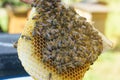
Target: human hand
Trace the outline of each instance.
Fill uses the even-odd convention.
[[[20,0],[21,1],[29,4],[33,4],[31,3],[35,0]]]

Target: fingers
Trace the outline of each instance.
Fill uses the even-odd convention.
[[[28,4],[33,4],[31,3],[35,0],[19,0]]]

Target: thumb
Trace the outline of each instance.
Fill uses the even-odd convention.
[[[33,4],[31,3],[35,0],[20,0],[21,1],[29,4]]]

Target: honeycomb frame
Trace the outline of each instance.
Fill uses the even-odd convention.
[[[36,80],[49,80],[48,77],[49,77],[49,73],[52,73],[52,80],[82,80],[83,77],[86,71],[89,69],[90,65],[91,64],[87,63],[82,67],[79,67],[76,69],[69,69],[69,72],[66,73],[66,72],[62,74],[57,74],[57,70],[48,64],[47,65],[43,64],[44,63],[40,61],[41,59],[40,51],[33,48],[37,48],[41,46],[35,47],[34,47],[36,44],[36,43],[33,42],[38,42],[36,39],[37,38],[38,40],[38,37],[34,38],[32,35],[32,31],[34,27],[34,22],[30,17],[29,20],[28,20],[23,32],[22,33],[21,35],[26,35],[30,37],[31,37],[32,40],[21,39],[23,38],[19,37],[21,38],[18,40],[18,49],[17,47],[18,53],[19,59],[20,59],[22,64],[27,72]],[[39,46],[40,44],[38,43],[38,44]],[[72,70],[74,71],[72,73]],[[35,45],[31,45],[34,44],[35,44]],[[33,13],[32,15],[34,15]]]

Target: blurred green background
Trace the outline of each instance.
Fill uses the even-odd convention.
[[[104,4],[109,8],[109,13],[108,11],[107,17],[105,23],[105,31],[104,31],[106,36],[112,41],[114,45],[113,49],[112,49],[108,51],[103,52],[102,54],[96,62],[91,66],[89,72],[88,70],[83,80],[120,80],[120,61],[119,63],[120,59],[120,0],[91,0],[92,1],[96,3],[96,1]],[[14,7],[24,7],[24,9],[29,10],[28,8],[30,8],[29,6],[23,3],[18,0],[0,0],[0,30],[2,34],[4,32],[9,33],[9,29],[11,28],[7,27],[10,25],[9,20],[9,13],[7,13],[8,6],[7,6],[7,10],[6,8],[6,5],[9,5],[9,6]],[[77,2],[85,2],[89,1],[90,3],[90,0],[67,0],[63,0],[68,3],[69,1],[70,3]],[[26,11],[22,9],[21,11]],[[19,15],[21,15],[20,13]],[[17,29],[17,26],[16,27]]]
[[[108,52],[104,52],[92,66],[91,66],[89,71],[87,71],[87,74],[86,72],[85,76],[83,80],[120,80],[120,61],[119,63],[120,59],[120,52],[106,51]]]

